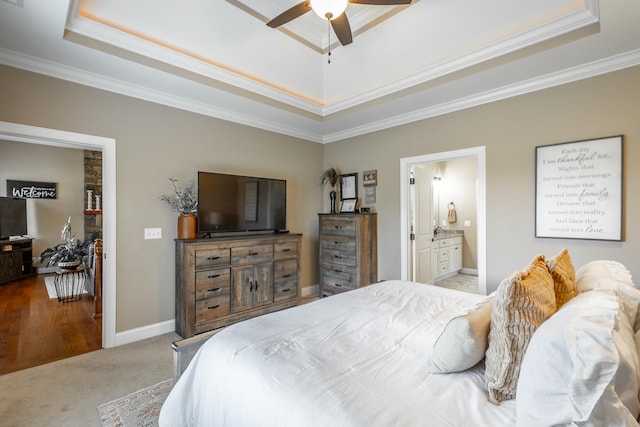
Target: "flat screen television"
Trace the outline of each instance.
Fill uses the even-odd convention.
[[[219,233],[284,231],[286,227],[286,180],[235,175],[198,171],[198,232],[202,234]]]
[[[26,199],[6,197],[0,197],[0,238],[5,239],[14,236],[22,236],[27,234],[27,214]]]

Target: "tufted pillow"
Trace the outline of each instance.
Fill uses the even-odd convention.
[[[598,289],[577,296],[560,309],[534,333],[523,362],[518,384],[518,397],[516,401],[517,427],[537,427],[542,425],[619,426],[639,425],[635,420],[640,413],[640,406],[638,401],[640,361],[633,331],[623,308],[624,296],[613,289]]]
[[[430,363],[430,373],[444,373],[459,372],[471,368],[483,359],[488,345],[488,339],[493,303],[493,297],[489,297],[478,304],[466,313],[452,318],[447,324],[437,339],[434,345]]]
[[[546,265],[544,256],[540,255],[533,259],[527,268],[502,281],[496,292],[490,327],[489,344],[485,359],[485,381],[491,403],[498,404],[503,401],[515,398],[520,366],[531,337],[537,328],[556,311],[556,306],[553,280]]]
[[[556,299],[556,304],[558,309],[577,294],[576,275],[573,264],[567,249],[565,248],[555,256],[546,260],[546,263],[554,282],[554,291]]]

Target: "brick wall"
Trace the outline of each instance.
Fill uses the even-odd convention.
[[[102,151],[96,151],[84,150],[85,197],[84,208],[87,209],[88,205],[88,199],[86,190],[92,190],[92,208],[96,209],[96,195],[100,195],[100,207],[102,210]],[[85,213],[84,241],[91,241],[97,238],[102,238],[102,213]]]

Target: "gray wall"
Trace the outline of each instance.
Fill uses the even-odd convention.
[[[378,170],[379,180],[376,209],[379,214],[379,279],[391,279],[400,276],[400,159],[409,157],[479,146],[486,146],[487,264],[487,290],[493,291],[503,278],[523,267],[537,254],[555,255],[563,246],[568,248],[574,262],[578,266],[595,259],[613,259],[624,263],[638,282],[640,275],[640,224],[635,220],[640,212],[640,193],[635,188],[640,182],[640,168],[634,167],[640,159],[640,66],[545,90],[330,144],[325,147],[325,163],[347,171]],[[625,225],[623,242],[612,242],[558,239],[538,239],[534,237],[535,201],[535,170],[534,159],[536,146],[609,136],[624,134],[625,180],[624,209]]]
[[[6,67],[0,67],[0,91],[4,99],[0,106],[0,120],[112,138],[116,140],[117,218],[117,270],[116,331],[119,332],[174,319],[174,239],[176,235],[176,217],[158,197],[171,191],[169,177],[175,177],[184,182],[197,179],[197,170],[244,174],[286,179],[288,184],[287,204],[288,227],[291,231],[303,233],[301,282],[304,287],[316,284],[317,230],[317,214],[322,206],[322,191],[318,181],[322,171],[323,145],[251,128],[86,87]],[[163,238],[159,240],[143,240],[145,227],[162,227]]]
[[[400,216],[399,171],[401,158],[486,145],[487,167],[487,290],[494,290],[501,279],[520,268],[538,253],[553,254],[567,246],[577,266],[592,259],[615,259],[626,264],[637,279],[640,275],[637,259],[640,252],[640,226],[634,221],[640,210],[639,192],[625,192],[625,242],[536,239],[534,235],[534,146],[613,135],[624,134],[627,189],[640,182],[640,170],[631,166],[640,163],[640,67],[634,68],[447,115],[330,144],[322,145],[242,126],[5,67],[0,67],[0,90],[5,101],[0,104],[0,120],[115,138],[117,154],[117,283],[117,332],[172,319],[174,314],[173,240],[176,230],[175,217],[157,197],[169,191],[167,176],[174,176],[182,180],[195,179],[196,170],[204,170],[274,177],[288,179],[288,229],[303,233],[302,286],[315,285],[317,273],[317,213],[329,210],[326,192],[321,191],[318,178],[325,166],[334,166],[344,172],[378,171],[377,202],[373,207],[379,214],[379,279],[392,279],[400,276]],[[144,227],[163,227],[163,240],[143,241]],[[360,178],[359,195],[365,195]]]

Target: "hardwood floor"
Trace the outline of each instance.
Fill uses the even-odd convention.
[[[18,281],[0,285],[0,374],[5,374],[100,349],[102,348],[102,318],[93,319],[93,298],[85,293],[81,300],[64,303],[59,302],[57,298],[49,299],[44,282],[44,275],[35,275]]]

